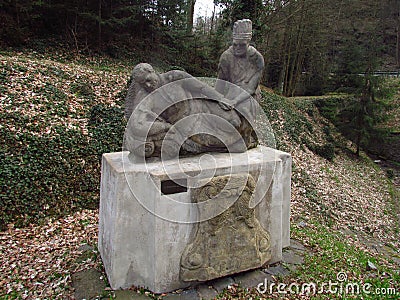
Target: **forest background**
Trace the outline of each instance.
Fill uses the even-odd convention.
[[[285,96],[304,95],[320,95],[329,92],[351,92],[360,87],[360,75],[377,71],[397,71],[400,65],[400,0],[336,0],[332,1],[316,0],[214,0],[214,10],[210,16],[196,16],[194,12],[196,0],[75,0],[71,1],[51,0],[0,0],[0,47],[23,47],[46,51],[50,48],[68,48],[71,53],[85,55],[104,54],[114,58],[132,58],[138,62],[145,61],[158,65],[178,66],[195,76],[215,76],[219,56],[231,41],[231,30],[234,20],[245,18],[253,19],[253,42],[267,62],[262,83]]]

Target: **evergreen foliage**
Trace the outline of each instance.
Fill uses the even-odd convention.
[[[356,154],[359,155],[361,149],[369,150],[371,144],[381,144],[387,141],[389,130],[379,125],[390,117],[387,113],[391,107],[391,100],[393,96],[393,89],[385,86],[382,80],[369,74],[363,77],[359,76],[353,83],[354,94],[343,96],[333,96],[329,98],[321,98],[314,101],[323,116],[333,122],[345,136],[355,143],[356,147]],[[356,83],[361,85],[357,87]]]
[[[138,61],[144,61],[155,64],[176,65],[197,76],[215,75],[219,56],[230,42],[230,30],[235,21],[242,18],[250,18],[253,22],[253,42],[265,58],[266,66],[263,83],[286,96],[299,95],[319,95],[336,90],[354,93],[354,86],[360,86],[358,74],[363,74],[370,64],[372,72],[378,69],[393,70],[399,66],[400,32],[399,6],[398,1],[388,0],[357,1],[291,0],[284,1],[238,0],[216,0],[212,16],[194,16],[194,0],[95,0],[53,1],[0,0],[0,45],[18,47],[29,46],[44,51],[49,47],[67,46],[77,54],[105,53],[112,57],[136,57]]]
[[[346,137],[355,142],[357,148],[356,153],[359,157],[361,148],[367,149],[368,144],[372,139],[377,143],[382,143],[386,134],[386,131],[377,127],[378,124],[383,121],[386,115],[384,112],[387,107],[386,103],[375,98],[375,91],[377,87],[374,86],[374,82],[368,75],[365,79],[365,83],[362,92],[351,101],[348,102],[340,112],[339,115],[340,122],[338,127]]]
[[[19,227],[42,219],[46,216],[65,214],[76,209],[85,208],[96,209],[98,205],[99,180],[98,167],[102,154],[106,152],[120,151],[125,125],[121,108],[96,105],[89,112],[89,136],[83,135],[81,131],[58,126],[54,128],[55,133],[47,136],[38,136],[27,132],[15,135],[1,125],[0,132],[4,139],[4,147],[0,147],[0,160],[2,167],[0,171],[0,182],[2,189],[0,216],[0,230],[4,230],[7,223],[13,222]],[[8,123],[12,117],[16,126],[26,127],[28,122],[27,118],[23,116],[8,116],[0,115],[2,120]]]

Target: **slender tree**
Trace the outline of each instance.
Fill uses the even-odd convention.
[[[373,78],[372,75],[371,70],[368,70],[366,74],[363,87],[361,93],[346,104],[339,114],[339,127],[342,132],[356,144],[356,155],[359,156],[361,148],[366,147],[370,143],[371,139],[383,139],[384,132],[377,125],[387,118],[385,112],[389,106],[382,100],[378,100],[375,95],[379,87],[380,87],[379,80]]]
[[[192,33],[194,20],[194,12],[196,0],[187,0],[187,33],[190,34]]]

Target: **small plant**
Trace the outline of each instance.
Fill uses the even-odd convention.
[[[334,145],[332,143],[328,143],[321,146],[315,146],[314,148],[314,152],[318,155],[330,161],[332,161],[335,155],[334,149]]]
[[[390,179],[394,179],[395,175],[395,173],[393,169],[387,169],[386,172],[388,178]]]
[[[88,99],[93,99],[95,96],[93,89],[90,84],[86,81],[82,81],[80,82],[71,84],[70,91],[75,94],[79,97],[82,97]]]

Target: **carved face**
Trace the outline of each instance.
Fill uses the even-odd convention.
[[[159,82],[159,78],[158,76],[151,65],[146,63],[141,63],[137,65],[136,65],[132,73],[132,75],[135,81],[139,83],[146,91],[150,93],[151,92],[158,88]]]
[[[236,56],[240,56],[241,57],[246,55],[248,47],[249,47],[249,40],[239,39],[233,39],[233,43],[232,43],[234,55]]]
[[[145,90],[150,93],[151,92],[155,90],[158,86],[159,82],[159,79],[157,75],[154,70],[153,70],[149,72],[144,76],[142,84]]]

